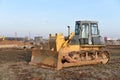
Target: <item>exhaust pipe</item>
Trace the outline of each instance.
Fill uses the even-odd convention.
[[[66,26],[68,27],[68,36],[70,36],[70,26]]]

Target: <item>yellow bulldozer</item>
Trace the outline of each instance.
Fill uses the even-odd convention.
[[[34,48],[32,51],[32,55],[30,64],[35,65],[37,65],[43,67],[49,67],[54,68],[58,70],[59,70],[65,67],[78,66],[84,65],[95,64],[101,63],[106,64],[109,60],[109,52],[104,48],[106,47],[104,43],[104,39],[100,36],[100,32],[98,28],[98,22],[96,21],[76,21],[75,24],[75,32],[70,33],[70,28],[68,25],[68,36],[66,37],[64,37],[62,33],[53,35],[51,33],[49,36],[48,46],[45,47],[47,48]]]

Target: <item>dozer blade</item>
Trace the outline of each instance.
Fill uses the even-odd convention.
[[[31,62],[28,64],[37,65],[43,67],[49,67],[56,68],[57,67],[58,57],[58,53],[56,51],[44,50],[37,49],[33,49],[32,51],[32,55]]]

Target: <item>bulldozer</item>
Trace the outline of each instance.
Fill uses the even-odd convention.
[[[70,33],[70,28],[68,25],[68,36],[66,37],[61,33],[53,35],[51,34],[49,35],[48,46],[47,45],[45,50],[45,48],[33,48],[32,51],[32,55],[31,60],[29,64],[33,65],[37,65],[41,67],[48,67],[53,68],[57,70],[59,70],[63,68],[68,67],[79,66],[83,65],[100,64],[98,63],[106,64],[109,60],[109,53],[106,48],[103,37],[100,36],[100,32],[98,28],[98,22],[96,21],[76,21],[75,24],[75,32]]]

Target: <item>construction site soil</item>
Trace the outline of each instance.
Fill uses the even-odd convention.
[[[31,50],[27,50],[13,49],[0,49],[0,80],[120,80],[120,49],[110,49],[110,60],[107,65],[102,64],[92,65],[76,67],[65,68],[61,69],[63,70],[57,71],[53,69],[49,69],[41,68],[37,66],[33,66],[28,64],[28,63],[30,60],[31,54]]]

